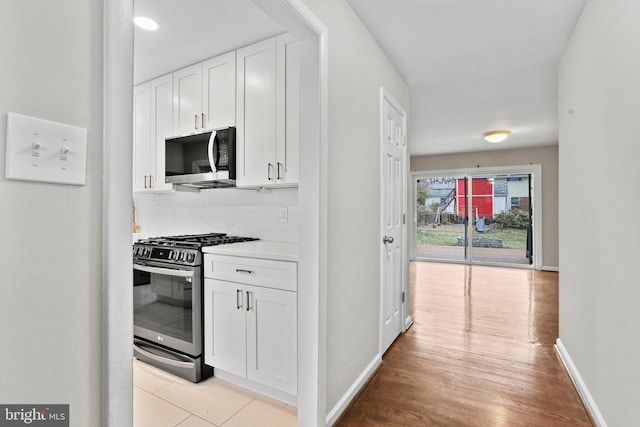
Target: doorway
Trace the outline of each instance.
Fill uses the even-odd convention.
[[[132,419],[132,368],[131,347],[133,307],[131,289],[131,195],[133,62],[132,3],[125,0],[104,3],[104,141],[103,228],[104,242],[103,265],[103,351],[102,355],[103,377],[103,401],[102,424],[106,426],[128,426]],[[301,207],[299,214],[308,226],[300,230],[300,261],[298,265],[299,277],[306,282],[305,292],[298,295],[298,309],[301,320],[298,325],[298,345],[299,364],[298,415],[299,425],[314,425],[326,414],[324,393],[325,365],[318,348],[323,348],[325,339],[318,325],[325,324],[326,264],[326,194],[321,189],[327,176],[327,86],[328,78],[327,29],[305,5],[288,1],[251,0],[253,3],[291,32],[298,34],[307,47],[301,64],[307,78],[301,98],[301,127],[300,168],[299,187],[307,189],[298,196]]]
[[[417,260],[467,263],[541,269],[541,249],[540,199],[541,165],[527,166],[432,172],[416,172],[412,174],[414,214],[413,259]]]

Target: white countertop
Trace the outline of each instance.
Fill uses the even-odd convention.
[[[205,247],[202,248],[202,252],[206,254],[212,254],[236,256],[266,259],[281,261],[285,261],[298,262],[298,244],[290,242],[280,242],[259,240],[253,241]]]

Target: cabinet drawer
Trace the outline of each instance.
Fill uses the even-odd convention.
[[[205,254],[204,259],[204,277],[233,282],[291,291],[297,291],[297,263],[231,256],[221,255]]]

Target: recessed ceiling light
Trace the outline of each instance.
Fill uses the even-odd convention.
[[[152,19],[147,17],[141,16],[134,18],[134,23],[139,27],[145,30],[152,31],[156,30],[158,28],[158,24]]]
[[[489,142],[492,143],[496,143],[500,142],[504,140],[510,135],[511,131],[509,130],[496,130],[492,131],[486,132],[484,134],[484,139]]]

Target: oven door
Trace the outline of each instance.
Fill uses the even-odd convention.
[[[202,280],[200,267],[186,267],[182,269],[178,269],[134,263],[134,285],[133,289],[134,301],[134,335],[150,342],[193,357],[199,357],[202,352]]]

